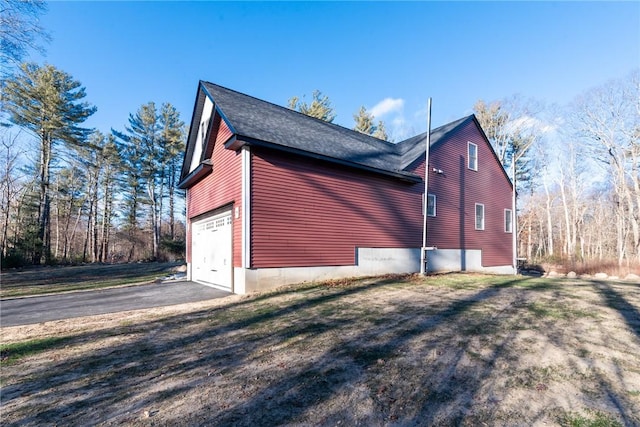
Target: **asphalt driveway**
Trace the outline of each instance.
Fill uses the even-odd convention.
[[[81,292],[11,299],[0,301],[0,326],[14,326],[38,323],[47,321],[118,312],[122,311],[180,304],[224,297],[231,293],[188,281],[176,281],[163,283]]]

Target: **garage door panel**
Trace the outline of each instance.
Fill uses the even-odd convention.
[[[192,253],[192,280],[213,285],[224,289],[231,290],[232,284],[232,222],[231,211],[197,221],[193,223]]]

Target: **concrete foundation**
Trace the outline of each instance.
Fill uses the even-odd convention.
[[[288,284],[352,277],[372,276],[386,274],[397,274],[414,273],[420,271],[420,248],[356,248],[356,264],[349,266],[330,266],[247,269],[238,267],[234,268],[234,280],[233,293],[240,294],[271,289]],[[513,274],[512,266],[483,267],[481,263],[481,250],[472,250],[438,249],[428,251],[428,271],[433,272],[461,271],[482,272],[501,274]]]

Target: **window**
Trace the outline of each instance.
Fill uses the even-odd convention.
[[[436,215],[436,196],[433,194],[428,194],[427,201],[427,216],[435,217]],[[426,214],[425,213],[425,201],[424,192],[422,195],[422,215]]]
[[[473,143],[469,142],[468,143],[468,169],[472,170],[477,171],[478,168],[477,145]]]
[[[200,128],[201,138],[201,143],[204,148],[206,145],[206,139],[208,128],[209,123],[209,119],[206,120],[201,122]]]
[[[435,194],[428,194],[427,203],[427,215],[433,217],[437,216],[436,215],[436,198]]]
[[[512,210],[510,209],[505,209],[504,212],[504,216],[505,232],[507,233],[511,233],[513,232],[512,225]]]
[[[482,204],[476,203],[475,206],[475,229],[478,230],[484,230],[485,214],[484,209],[484,205]]]

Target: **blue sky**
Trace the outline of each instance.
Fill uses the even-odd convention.
[[[30,59],[50,63],[74,76],[87,88],[87,100],[98,107],[98,112],[85,123],[107,133],[111,127],[122,131],[130,114],[147,101],[170,102],[178,108],[184,121],[190,122],[198,81],[202,79],[284,106],[292,95],[310,95],[315,88],[329,96],[338,115],[334,122],[352,128],[352,116],[362,104],[377,113],[397,140],[426,130],[426,98],[433,97],[433,126],[470,114],[477,99],[490,101],[518,94],[548,103],[565,104],[589,88],[623,76],[640,65],[640,3],[518,2],[353,2],[302,3],[288,2],[52,2],[41,21],[53,36],[45,58],[35,55]]]

